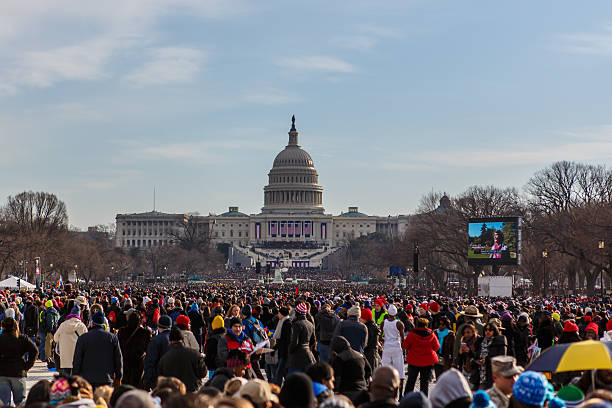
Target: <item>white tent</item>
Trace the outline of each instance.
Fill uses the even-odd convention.
[[[2,281],[0,281],[0,288],[4,288],[17,289],[19,288],[24,289],[34,289],[36,286],[28,282],[23,279],[20,279],[13,276],[8,276],[10,277]],[[18,282],[19,280],[19,284],[18,286]]]

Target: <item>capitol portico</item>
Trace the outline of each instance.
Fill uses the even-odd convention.
[[[259,214],[248,215],[240,212],[238,206],[231,206],[228,211],[219,215],[192,216],[198,228],[210,235],[212,241],[217,244],[224,243],[230,244],[230,263],[251,266],[257,261],[273,263],[278,259],[290,259],[290,266],[320,266],[324,258],[351,239],[377,232],[391,235],[404,234],[409,222],[409,216],[370,216],[359,212],[357,207],[349,207],[348,211],[335,216],[325,213],[323,205],[323,187],[319,185],[318,175],[312,157],[298,143],[299,134],[295,126],[295,117],[293,117],[287,146],[276,156],[268,176],[268,183],[264,188],[264,204]],[[142,213],[116,215],[116,245],[125,248],[152,248],[172,244],[183,223],[191,216],[187,214],[168,214],[155,211]]]

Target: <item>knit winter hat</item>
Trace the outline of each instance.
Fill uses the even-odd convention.
[[[560,320],[560,314],[556,312],[554,312],[553,314],[552,312],[552,317],[555,321],[559,322]]]
[[[303,302],[302,302],[298,304],[295,309],[297,313],[306,314],[308,311],[307,305]],[[359,313],[356,315],[359,316]]]
[[[80,315],[81,310],[78,304],[75,304],[73,308],[71,310],[70,314],[76,315]]]
[[[440,307],[438,303],[434,301],[431,301],[428,306],[430,311],[433,313],[437,313],[440,311]]]
[[[543,374],[532,371],[527,371],[519,376],[513,387],[513,394],[518,401],[527,404],[542,407],[546,399],[548,387],[548,382]]]
[[[281,405],[286,408],[303,408],[315,406],[316,403],[311,379],[306,375],[302,373],[296,373],[287,377],[279,394],[279,400]]]
[[[159,317],[158,323],[158,327],[163,328],[168,328],[172,326],[172,321],[169,315],[163,315]]]
[[[99,311],[98,311],[94,313],[92,317],[92,323],[95,325],[101,326],[105,324],[105,317],[103,312]]]
[[[495,406],[492,402],[488,394],[483,390],[479,390],[474,393],[472,403],[470,404],[470,408],[495,408]]]
[[[252,308],[250,304],[247,304],[242,308],[241,313],[245,316],[250,317],[252,314]]]
[[[561,399],[556,396],[555,396],[549,401],[548,406],[550,408],[565,408],[566,406],[565,402]]]
[[[10,307],[6,309],[4,313],[5,318],[10,318],[15,319],[15,310],[11,307]]]
[[[597,334],[599,330],[599,328],[597,324],[592,322],[593,323],[590,323],[586,326],[585,331],[587,331],[591,330],[595,332]]]
[[[366,308],[361,310],[361,316],[359,317],[365,321],[369,321],[373,319],[372,311],[370,309]]]
[[[568,320],[565,324],[563,331],[564,332],[578,332],[578,326],[574,323],[573,322]]]
[[[190,322],[190,320],[188,316],[184,315],[179,315],[176,319],[176,324],[179,324],[185,326],[189,326]]]
[[[49,308],[53,307],[53,303],[52,300],[47,300],[45,303],[45,307]]]
[[[234,326],[235,325],[240,325],[242,326],[243,324],[241,319],[236,317],[232,317],[230,320],[230,328]]]
[[[361,310],[359,306],[357,305],[353,305],[347,312],[347,317],[352,317],[350,316],[359,317],[361,313]]]
[[[216,330],[220,328],[224,327],[224,319],[220,316],[218,315],[214,317],[214,318],[211,325],[213,330]]]
[[[391,316],[396,316],[398,311],[395,305],[391,304],[388,309],[388,314]]]
[[[424,393],[420,391],[410,392],[404,395],[403,399],[400,401],[399,408],[432,408],[432,404],[428,398]]]
[[[585,396],[581,389],[573,385],[566,385],[560,389],[557,393],[557,397],[564,401],[566,406],[572,408],[581,405],[584,401]]]

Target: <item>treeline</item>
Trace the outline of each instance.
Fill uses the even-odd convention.
[[[472,294],[476,290],[478,277],[492,272],[490,267],[468,265],[467,258],[468,240],[467,227],[468,219],[474,217],[523,216],[521,266],[503,266],[500,273],[505,274],[517,273],[532,281],[536,293],[549,294],[553,289],[559,293],[582,288],[592,295],[601,272],[606,282],[612,278],[612,171],[607,167],[564,161],[555,163],[535,173],[522,188],[502,188],[494,186],[472,186],[456,196],[448,197],[441,192],[431,192],[422,197],[415,215],[411,216],[409,229],[400,237],[369,236],[352,240],[340,256],[343,261],[342,268],[352,270],[383,270],[391,265],[412,265],[415,244],[418,242],[421,278],[425,275],[433,287],[442,288],[447,284],[445,279],[449,272],[469,284]]]

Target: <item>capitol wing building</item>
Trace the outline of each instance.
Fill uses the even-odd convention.
[[[248,215],[239,211],[239,207],[231,206],[227,212],[217,215],[168,214],[155,211],[131,214],[117,214],[116,219],[116,245],[127,249],[136,248],[153,248],[173,244],[173,237],[179,234],[185,222],[191,217],[201,231],[205,231],[215,244],[229,244],[229,262],[235,266],[253,266],[257,261],[273,265],[281,261],[284,266],[299,267],[319,267],[325,258],[352,239],[377,232],[393,236],[404,233],[409,223],[409,216],[369,216],[358,211],[358,207],[348,207],[348,211],[337,215],[326,214],[323,205],[323,188],[318,182],[318,175],[311,156],[298,143],[298,134],[293,117],[287,146],[276,157],[268,176],[268,185],[264,187],[264,205],[259,214]]]

